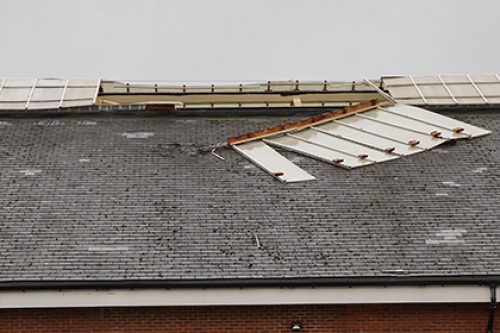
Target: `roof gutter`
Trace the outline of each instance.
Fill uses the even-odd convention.
[[[188,279],[166,280],[110,280],[92,281],[88,280],[72,281],[18,281],[0,282],[0,291],[13,290],[58,290],[81,289],[153,289],[157,288],[164,289],[209,288],[256,288],[275,287],[279,288],[308,287],[358,286],[414,286],[437,285],[492,285],[492,302],[496,303],[495,289],[500,283],[500,276],[492,275],[490,276],[415,276],[407,277],[395,276],[373,277],[346,277],[290,278],[241,278],[219,279]]]

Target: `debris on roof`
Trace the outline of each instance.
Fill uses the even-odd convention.
[[[360,167],[426,151],[451,140],[480,137],[492,133],[487,130],[438,114],[416,107],[372,100],[364,103],[300,120],[228,138],[228,144],[232,146],[240,153],[281,181],[288,182],[311,180],[316,179],[308,173],[306,177],[296,176],[298,169],[290,167],[290,162],[266,144],[307,156],[348,169]],[[284,171],[285,167],[291,172]]]

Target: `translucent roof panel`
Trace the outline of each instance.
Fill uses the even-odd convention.
[[[399,102],[414,105],[487,105],[500,103],[500,77],[497,75],[439,75],[437,76],[424,76],[384,77],[383,81],[390,94]]]
[[[31,78],[23,79],[15,79],[5,78],[0,80],[0,110],[23,110],[46,109],[51,109],[72,106],[85,106],[94,104],[100,87],[100,80],[96,79],[91,80],[73,79],[35,79]]]

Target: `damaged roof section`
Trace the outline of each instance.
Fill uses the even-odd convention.
[[[28,110],[65,108],[81,106],[90,106],[95,104],[99,92],[100,80],[96,79],[48,79],[26,78],[20,79],[4,78],[0,78],[0,110]]]
[[[381,103],[373,100],[364,103],[286,124],[275,126],[229,138],[229,145],[273,176],[283,182],[296,182],[316,179],[312,175],[299,173],[295,166],[269,146],[273,146],[310,157],[348,169],[371,165],[426,151],[451,140],[480,137],[492,132],[421,108],[399,104]]]
[[[405,76],[383,77],[383,82],[392,97],[400,103],[423,106],[469,106],[473,105],[482,106],[496,105],[500,104],[500,77],[495,74],[491,75],[448,75],[426,76]]]
[[[106,107],[119,109],[120,106],[145,106],[145,110],[206,109],[279,108],[302,107],[310,108],[325,107],[343,107],[371,99],[384,99],[374,87],[369,87],[361,81],[337,82],[327,81],[273,81],[249,83],[185,84],[176,84],[165,82],[123,82],[111,80],[95,79],[47,78],[0,78],[0,110],[55,110],[76,107],[94,107],[98,109],[108,110]],[[382,86],[381,80],[374,80],[378,86]]]

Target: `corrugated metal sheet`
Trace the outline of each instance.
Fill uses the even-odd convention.
[[[35,79],[37,78],[16,79],[4,78],[0,80],[0,110],[24,110],[47,109],[54,109],[66,107],[94,105],[99,91],[100,79]]]
[[[436,76],[407,76],[385,77],[382,78],[385,87],[396,100],[401,103],[413,105],[427,105],[431,106],[450,105],[488,105],[500,103],[500,77],[497,75],[438,75]]]

